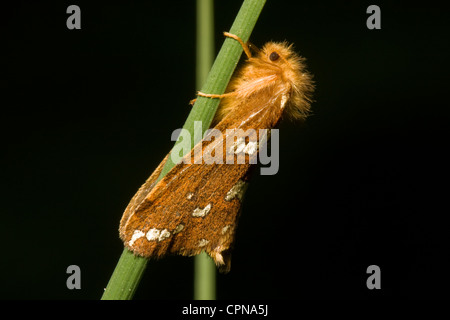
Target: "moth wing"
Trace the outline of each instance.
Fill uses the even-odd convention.
[[[130,201],[122,216],[119,230],[122,240],[126,235],[122,233],[126,231],[121,227],[126,224],[126,223],[137,207],[149,193],[155,185],[156,181],[160,174],[167,160],[169,155],[167,155],[154,171],[151,175],[146,181],[139,189]]]
[[[121,221],[120,236],[127,248],[137,254],[146,257],[160,257],[168,253],[190,256],[198,254],[203,250],[211,256],[222,271],[227,272],[230,266],[230,251],[233,241],[242,199],[242,195],[246,188],[247,174],[251,165],[247,161],[243,164],[194,164],[195,152],[199,150],[195,148],[190,152],[191,164],[180,162],[160,181],[151,190],[151,185],[156,180],[153,174],[140,189],[127,208]],[[226,134],[217,140],[209,141],[203,141],[203,150],[213,143],[226,140]],[[222,146],[215,151],[226,152],[226,147]],[[237,141],[241,137],[237,134]],[[162,163],[158,169],[162,168]]]
[[[189,256],[198,254],[203,250],[211,256],[222,272],[228,272],[231,260],[230,251],[234,238],[243,194],[247,186],[248,175],[251,165],[249,159],[257,156],[260,146],[249,148],[238,144],[246,141],[247,129],[272,129],[280,119],[287,97],[285,90],[276,93],[272,87],[261,91],[258,97],[249,97],[246,102],[246,108],[236,108],[234,113],[226,116],[214,129],[224,134],[212,139],[213,131],[184,158],[189,158],[191,163],[181,162],[175,166],[151,189],[159,174],[154,173],[140,189],[126,210],[120,226],[120,236],[127,248],[137,254],[149,258],[158,258],[168,253],[185,255]],[[194,163],[197,155],[211,149],[218,153],[222,163],[207,164],[203,159],[199,164]],[[248,153],[243,164],[237,164],[237,149]],[[230,147],[226,141],[233,134],[235,144]],[[234,161],[234,165],[226,164],[230,153]],[[243,129],[228,131],[229,128]],[[163,163],[158,169],[162,169]]]

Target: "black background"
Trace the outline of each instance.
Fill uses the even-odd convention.
[[[258,47],[270,40],[289,40],[305,58],[317,84],[313,114],[303,125],[285,121],[280,128],[280,170],[275,176],[254,176],[243,207],[230,274],[217,276],[218,298],[276,299],[281,298],[449,298],[448,204],[448,121],[448,36],[446,11],[437,3],[427,2],[419,6],[412,3],[396,4],[380,1],[268,1],[250,39]],[[195,1],[129,1],[120,5],[109,2],[19,1],[2,7],[1,38],[1,217],[0,299],[99,299],[124,248],[118,237],[118,222],[129,200],[173,145],[169,138],[173,130],[181,127],[190,110],[188,103],[195,95]],[[192,299],[193,259],[177,256],[150,262],[135,299]],[[215,2],[215,31],[217,52],[223,41],[222,31],[229,30],[242,1],[221,1]],[[66,7],[73,3],[81,7],[82,30],[66,29]],[[75,263],[82,271],[82,290],[66,289],[66,268]],[[373,3],[381,6],[382,30],[368,30],[366,8]],[[367,266],[378,265],[381,269],[381,290],[367,290]]]

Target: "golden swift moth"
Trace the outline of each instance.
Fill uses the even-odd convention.
[[[313,86],[310,74],[306,71],[303,58],[299,57],[286,42],[268,42],[252,56],[248,47],[235,35],[224,33],[240,42],[248,58],[240,70],[235,73],[223,95],[210,94],[198,92],[200,96],[222,99],[213,122],[215,131],[223,133],[212,140],[212,133],[208,135],[195,147],[157,183],[155,183],[168,157],[164,159],[155,171],[134,196],[127,207],[120,222],[120,236],[127,248],[136,254],[148,258],[159,258],[167,254],[196,255],[203,251],[208,253],[222,272],[230,271],[231,257],[230,253],[233,243],[241,205],[242,195],[246,188],[250,170],[255,165],[250,160],[257,156],[260,149],[260,145],[246,151],[244,164],[236,161],[228,165],[226,160],[230,155],[226,141],[231,133],[236,134],[237,141],[247,139],[241,134],[252,128],[260,139],[260,129],[270,129],[275,128],[283,116],[299,119],[305,118],[309,111]],[[195,162],[197,156],[211,152],[212,146],[216,147],[214,157],[222,159],[221,163]],[[237,155],[232,154],[233,159],[236,160]]]

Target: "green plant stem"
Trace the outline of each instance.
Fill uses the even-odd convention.
[[[104,300],[128,300],[132,299],[147,265],[148,260],[139,256],[136,256],[130,251],[125,248],[119,260],[107,286],[101,299]]]
[[[103,300],[127,300],[132,299],[147,264],[147,259],[135,256],[125,248],[122,254],[102,297]],[[202,87],[201,92],[208,93],[222,94],[225,90],[242,53],[242,46],[234,39],[226,38],[222,47],[209,73],[205,83]],[[245,42],[248,40],[266,0],[245,0],[229,32],[238,36]],[[202,121],[202,132],[206,131],[209,127],[219,103],[219,99],[211,99],[203,97],[198,97],[183,127],[191,132],[191,145],[193,145],[194,133],[194,121]],[[158,179],[159,180],[175,165],[170,157],[169,157]]]
[[[213,62],[214,56],[214,11],[213,0],[197,0],[197,26],[196,65],[196,88],[200,89],[206,79]],[[216,268],[212,259],[204,252],[194,257],[194,300],[215,300],[216,296]]]

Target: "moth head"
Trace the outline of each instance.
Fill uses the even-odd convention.
[[[301,119],[306,117],[309,112],[312,92],[314,91],[314,87],[311,75],[306,70],[305,59],[299,56],[293,49],[293,45],[286,42],[267,42],[259,53],[259,58],[275,68],[281,76],[284,81],[290,85],[290,95],[289,102],[286,109],[286,112],[289,117],[295,119]]]
[[[290,68],[290,59],[295,53],[291,50],[292,46],[285,42],[279,43],[273,42],[269,42],[265,44],[265,45],[259,53],[260,58],[267,62],[281,67],[285,67]]]

